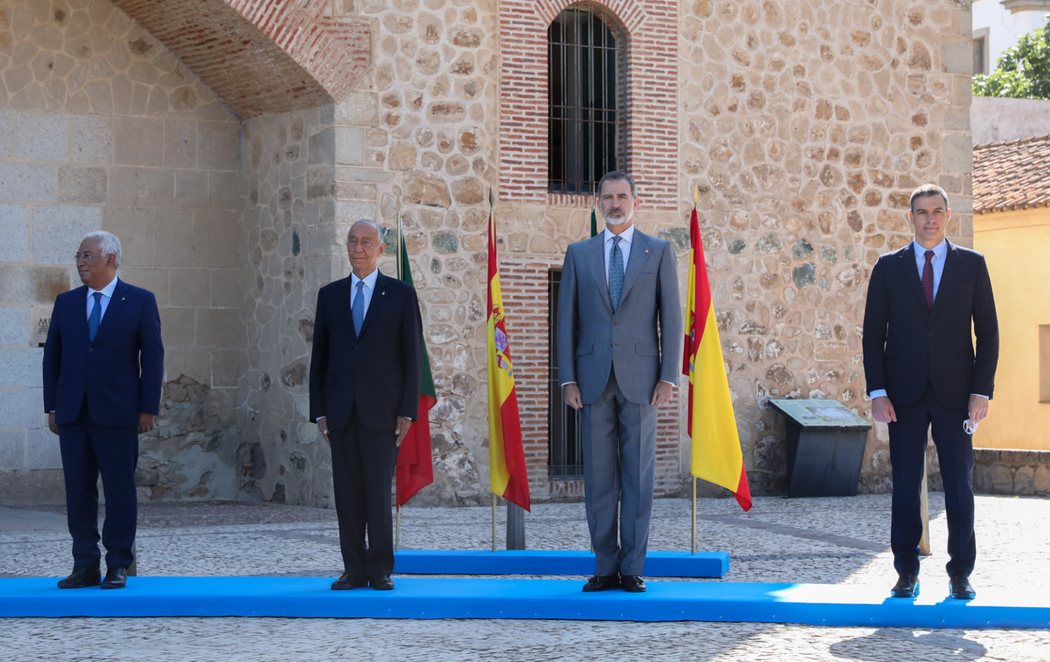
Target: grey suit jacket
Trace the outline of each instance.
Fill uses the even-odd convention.
[[[637,404],[649,404],[657,381],[666,381],[676,385],[681,367],[682,324],[675,256],[669,242],[645,234],[636,228],[626,270],[620,305],[614,314],[609,300],[604,261],[604,232],[592,238],[571,244],[566,252],[559,290],[557,344],[560,383],[577,382],[584,404],[591,404],[599,398],[613,370],[621,391],[628,400]]]

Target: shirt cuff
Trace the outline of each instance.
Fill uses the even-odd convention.
[[[873,400],[879,397],[888,397],[887,389],[877,389],[869,392],[869,399]]]
[[[985,400],[990,399],[990,396],[989,396],[982,394],[976,393],[972,393],[969,395],[987,399]]]

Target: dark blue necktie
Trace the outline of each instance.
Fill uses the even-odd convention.
[[[363,281],[358,281],[356,288],[357,291],[352,303],[352,317],[355,330],[355,334],[360,335],[362,325],[364,316],[364,296],[363,289],[365,285]]]
[[[92,295],[94,299],[94,305],[89,316],[88,321],[89,340],[93,342],[97,334],[101,319],[101,300],[103,296],[101,292],[94,292]]]
[[[619,244],[622,238],[617,235],[612,238],[613,246],[611,250],[609,262],[609,293],[612,310],[615,312],[619,305],[622,293],[624,278],[624,271],[623,256]]]

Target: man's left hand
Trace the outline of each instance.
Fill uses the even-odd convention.
[[[400,446],[407,435],[412,422],[410,418],[398,416],[395,430],[396,436],[396,446]]]
[[[138,425],[138,433],[143,434],[153,430],[155,426],[156,416],[155,414],[144,413],[140,413]]]
[[[969,418],[975,425],[980,422],[987,416],[989,408],[989,399],[979,395],[971,394],[969,400],[968,408]]]
[[[655,406],[659,406],[668,401],[673,397],[674,388],[670,383],[659,381],[656,385],[651,400],[651,405]]]

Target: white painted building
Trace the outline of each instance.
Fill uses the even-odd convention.
[[[987,74],[992,71],[1002,54],[1009,48],[1015,45],[1021,36],[1042,26],[1050,10],[1050,0],[974,0],[972,7],[974,66],[973,72]]]

